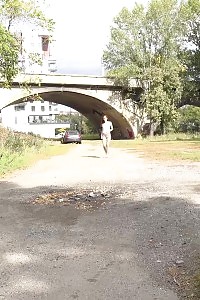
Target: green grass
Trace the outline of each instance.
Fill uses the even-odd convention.
[[[82,140],[99,140],[100,139],[99,134],[83,134],[82,136]]]
[[[177,135],[172,135],[142,139],[128,140],[124,140],[112,141],[112,147],[122,148],[126,150],[131,153],[137,152],[142,156],[148,159],[159,160],[186,160],[195,162],[196,161],[200,161],[200,136],[186,135],[181,134]]]
[[[39,160],[43,159],[47,159],[50,157],[57,155],[61,155],[66,153],[70,151],[76,145],[72,144],[63,145],[59,143],[61,142],[47,142],[39,149],[37,149],[33,147],[25,149],[24,151],[20,153],[16,153],[12,152],[7,149],[1,149],[0,168],[0,176],[2,177],[16,170],[21,169],[27,168],[35,163]]]

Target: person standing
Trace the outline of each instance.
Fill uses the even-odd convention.
[[[111,121],[108,121],[108,119],[106,115],[103,116],[103,121],[101,127],[101,137],[104,151],[105,151],[106,156],[108,156],[109,152],[109,147],[111,139],[111,133],[113,130],[113,125]]]

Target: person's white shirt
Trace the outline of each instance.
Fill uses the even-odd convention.
[[[113,125],[111,121],[104,121],[106,122],[102,123],[102,134],[109,134],[113,129]]]

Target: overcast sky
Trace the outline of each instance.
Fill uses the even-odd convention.
[[[55,20],[56,24],[54,35],[56,41],[55,46],[55,52],[57,61],[58,71],[60,73],[90,75],[102,75],[101,59],[103,52],[109,40],[110,29],[113,19],[120,11],[124,7],[133,8],[135,1],[133,0],[83,0],[59,0],[55,1],[49,0],[51,4],[49,8],[50,16]],[[148,0],[139,0],[136,2],[145,4]]]

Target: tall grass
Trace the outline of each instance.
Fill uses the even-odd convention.
[[[37,161],[41,159],[45,159],[55,155],[60,155],[65,154],[76,146],[74,144],[64,145],[61,144],[60,141],[56,141],[45,139],[35,135],[16,132],[0,127],[0,177],[1,177],[15,170],[24,168],[29,166],[33,164]]]
[[[19,153],[23,152],[28,148],[32,148],[38,149],[44,144],[44,140],[36,135],[30,134],[21,133],[12,131],[5,128],[0,127],[0,146],[1,150],[4,149],[8,150],[11,152]]]
[[[32,153],[37,152],[44,146],[45,142],[42,138],[39,137],[34,135],[15,132],[12,131],[4,128],[0,127],[0,175],[6,174],[7,173],[11,171],[24,166],[24,158],[28,153]]]

